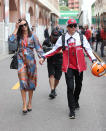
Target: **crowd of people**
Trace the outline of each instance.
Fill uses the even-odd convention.
[[[100,46],[101,57],[104,57],[105,56],[104,51],[104,46],[106,46],[106,32],[104,28],[104,27],[99,28],[101,27],[96,28],[95,26],[91,26],[91,27],[90,29],[88,25],[83,26],[85,27],[81,26],[79,26],[79,32],[80,32],[85,35],[92,48],[92,50],[93,48],[96,52],[98,49],[98,44],[100,44],[99,48]],[[95,46],[95,50],[94,48],[94,44]]]
[[[32,111],[32,100],[33,92],[36,88],[37,84],[37,71],[36,60],[34,54],[34,50],[35,48],[39,58],[39,64],[40,62],[41,66],[47,57],[47,67],[49,82],[50,87],[51,91],[49,95],[50,99],[52,99],[52,100],[57,96],[56,89],[58,85],[62,75],[63,71],[65,75],[66,84],[67,88],[67,98],[69,110],[69,115],[70,119],[75,119],[75,111],[80,108],[79,99],[82,87],[83,75],[83,73],[86,69],[86,65],[85,56],[83,50],[86,52],[89,57],[92,63],[96,62],[97,60],[94,55],[92,51],[92,50],[95,40],[97,45],[101,40],[105,43],[103,40],[106,39],[104,35],[104,30],[100,31],[100,36],[102,37],[99,37],[99,30],[96,31],[93,27],[90,30],[87,24],[84,28],[81,26],[78,27],[77,21],[73,19],[69,19],[67,22],[66,29],[67,27],[67,31],[64,35],[64,30],[58,27],[58,26],[53,29],[49,36],[48,25],[44,31],[44,35],[45,39],[41,46],[38,39],[36,35],[32,30],[31,32],[28,23],[25,19],[19,19],[17,23],[16,24],[15,29],[11,36],[9,37],[9,41],[15,41],[15,40],[19,41],[17,56],[18,60],[18,76],[20,84],[20,87],[22,99],[23,104],[22,111],[26,115],[28,111]],[[28,92],[29,99],[27,103],[26,94]],[[96,45],[96,49],[97,51],[97,47]],[[81,38],[82,35],[82,40]]]

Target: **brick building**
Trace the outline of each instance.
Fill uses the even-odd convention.
[[[0,0],[0,31],[1,29],[0,38],[0,55],[3,50],[6,50],[7,46],[3,41],[7,41],[9,35],[13,32],[15,24],[20,17],[22,17],[26,18],[29,23],[30,27],[32,27],[33,26],[40,41],[43,41],[44,37],[43,32],[44,34],[44,30],[47,24],[50,28],[49,29],[53,28],[58,22],[59,12],[59,1],[57,0],[23,0]],[[1,44],[2,43],[4,44]]]
[[[68,7],[72,10],[79,10],[79,0],[68,0]]]
[[[97,27],[101,27],[101,26],[105,28],[106,28],[106,0],[96,0],[94,4],[94,14],[96,19],[96,23]]]

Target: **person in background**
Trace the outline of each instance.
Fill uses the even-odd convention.
[[[87,24],[85,27],[85,35],[87,39],[91,46],[91,39],[92,35],[91,31],[88,26]]]
[[[61,34],[64,34],[65,33],[63,28],[61,26],[59,30]]]
[[[15,26],[15,30],[14,31],[8,40],[13,41],[17,40],[18,42],[18,51],[17,55],[18,63],[18,75],[20,86],[21,94],[23,103],[23,107],[22,110],[25,115],[28,111],[32,111],[32,101],[33,91],[36,89],[37,85],[37,67],[33,49],[35,48],[37,53],[39,57],[39,58],[43,55],[43,51],[39,43],[39,41],[36,35],[30,31],[28,23],[26,20],[26,19],[21,18],[23,19],[19,19]],[[26,94],[28,92],[29,99],[27,103]]]
[[[100,28],[98,28],[96,32],[96,46],[95,50],[96,52],[98,48],[98,44],[101,43],[101,37],[100,32]]]
[[[31,29],[32,32],[35,32],[35,26],[32,26]]]
[[[101,56],[104,57],[104,46],[106,46],[106,28],[103,27],[101,30],[100,34],[102,43],[101,46]]]
[[[68,32],[65,35],[65,49],[63,51],[63,56],[62,71],[65,72],[65,78],[67,86],[67,96],[69,111],[70,111],[69,114],[70,119],[75,119],[75,109],[78,109],[80,107],[79,104],[79,98],[81,90],[83,78],[83,71],[86,70],[86,64],[84,55],[83,50],[83,48],[92,61],[93,62],[97,61],[96,60],[95,56],[94,56],[91,48],[90,45],[87,40],[85,36],[83,34],[83,47],[80,39],[80,35],[77,31],[77,24],[76,20],[72,19],[69,19],[67,22],[67,28]],[[62,48],[62,36],[60,36],[52,50],[51,50],[43,55],[39,62],[42,65],[46,58],[48,58],[54,55],[59,52]]]
[[[46,29],[44,31],[44,35],[45,39],[48,39],[49,37],[48,25],[46,25]]]
[[[56,88],[59,83],[59,81],[62,75],[62,50],[57,53],[59,54],[56,54],[53,56],[47,59],[47,66],[48,72],[49,82],[51,90],[50,95],[49,93],[49,97],[52,99],[55,98],[57,94],[56,93]],[[49,38],[44,41],[42,46],[44,51],[45,52],[46,52],[52,49],[61,34],[59,31],[59,29],[58,31],[55,27],[55,29],[53,29]]]
[[[83,34],[84,36],[85,34],[85,30],[82,25],[79,25],[79,32]]]
[[[91,40],[91,46],[93,50],[93,46],[95,42],[96,32],[95,28],[93,27],[95,26],[91,26],[91,35],[92,33]]]

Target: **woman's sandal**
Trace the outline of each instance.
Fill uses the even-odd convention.
[[[27,110],[23,110],[23,112],[22,110],[23,114],[27,114]]]
[[[27,114],[28,110],[27,112],[27,108],[23,107],[23,111],[22,109],[23,114]]]
[[[32,111],[32,109],[27,109],[28,112]]]
[[[27,108],[28,113],[29,112],[32,111],[32,107],[31,109],[28,105]]]

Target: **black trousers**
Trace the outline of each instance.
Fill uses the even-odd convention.
[[[48,75],[49,79],[52,74],[56,80],[60,80],[60,79],[62,75],[62,60],[63,56],[62,53],[58,53],[60,54],[55,54],[55,55],[47,59],[47,63]]]
[[[75,109],[75,103],[78,102],[80,93],[81,91],[83,76],[83,72],[78,72],[78,70],[73,70],[75,69],[68,68],[68,70],[66,74],[65,72],[65,76],[67,87],[67,94],[68,104],[70,111],[74,111]]]
[[[103,58],[104,54],[104,46],[106,46],[106,40],[103,40],[101,44],[101,55]]]

